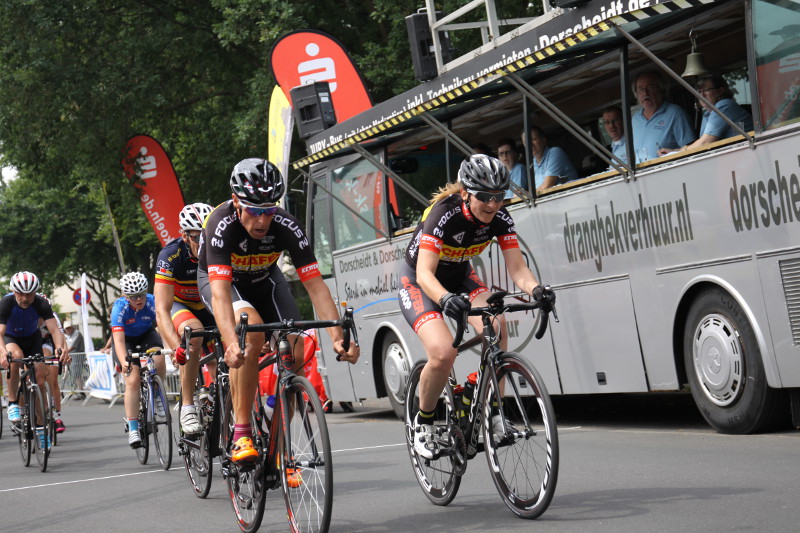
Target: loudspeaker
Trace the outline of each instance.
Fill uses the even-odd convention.
[[[290,96],[292,101],[294,118],[301,139],[306,139],[329,128],[337,123],[328,82],[324,81],[299,86],[290,90]]]
[[[415,78],[419,81],[427,81],[434,78],[438,75],[432,35],[426,13],[416,13],[406,17],[407,29],[411,50]],[[439,31],[439,38],[443,63],[450,62],[452,54],[448,32]],[[438,11],[437,18],[441,15]]]

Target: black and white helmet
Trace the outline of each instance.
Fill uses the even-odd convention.
[[[184,206],[180,212],[179,217],[179,223],[181,231],[201,231],[206,217],[210,214],[213,209],[210,205],[198,202]]]
[[[278,168],[273,164],[263,159],[255,158],[250,158],[241,161],[235,166],[231,174],[230,183],[232,193],[238,197],[241,201],[248,205],[259,206],[268,204],[274,205],[283,197],[285,190],[285,184]]]
[[[35,292],[39,288],[40,284],[38,277],[34,274],[28,271],[22,271],[13,275],[10,282],[10,288],[15,292],[27,294]]]
[[[148,286],[147,278],[142,273],[138,272],[130,272],[124,275],[120,280],[120,288],[123,294],[127,296],[135,294],[146,293]]]
[[[510,181],[510,174],[506,167],[496,158],[482,154],[475,154],[468,159],[462,162],[458,174],[458,180],[466,189],[474,191],[502,191],[508,189]]]

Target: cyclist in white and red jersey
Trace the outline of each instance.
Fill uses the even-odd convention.
[[[435,407],[450,374],[457,352],[452,346],[453,336],[443,318],[443,314],[458,319],[474,305],[485,306],[489,296],[488,289],[472,268],[469,260],[478,255],[496,238],[502,251],[507,271],[517,287],[537,300],[544,298],[554,301],[553,290],[543,288],[526,264],[520,251],[513,220],[502,204],[510,182],[509,172],[499,160],[479,153],[462,162],[458,175],[458,181],[439,192],[416,229],[406,252],[406,263],[401,268],[401,288],[398,297],[402,313],[409,324],[419,336],[427,353],[428,361],[420,375],[419,392],[419,410],[415,423],[415,451],[427,460],[433,457],[434,427],[432,423]],[[501,349],[507,350],[506,321],[501,317],[496,329],[501,335]],[[477,332],[482,331],[481,317],[470,317],[470,322]],[[491,423],[503,427],[499,417]]]
[[[184,328],[198,329],[215,325],[213,317],[200,300],[197,284],[197,256],[203,223],[213,208],[205,203],[195,203],[184,206],[179,214],[180,237],[168,242],[157,258],[154,291],[157,321],[162,339],[166,347],[175,351],[174,359],[180,366],[181,398],[180,424],[184,434],[191,435],[201,433],[202,429],[193,399],[202,347],[202,337],[193,338],[188,348],[181,345]]]
[[[320,320],[334,320],[339,318],[336,306],[320,274],[317,262],[304,229],[296,218],[276,205],[284,194],[285,185],[278,169],[267,160],[252,158],[239,162],[233,169],[230,180],[232,198],[215,209],[207,219],[201,239],[199,256],[198,285],[202,300],[213,313],[225,347],[225,361],[232,368],[230,372],[235,424],[233,440],[232,460],[237,463],[256,461],[259,453],[253,448],[250,415],[258,384],[258,358],[265,341],[264,333],[248,333],[244,354],[240,349],[235,331],[238,316],[245,311],[249,317],[249,323],[255,324],[302,318],[277,262],[283,251],[288,252]],[[341,328],[328,328],[335,350],[344,361],[355,363],[360,355],[354,343],[346,353],[343,348],[343,334]],[[296,342],[290,337],[295,353],[296,371],[303,365],[303,342]]]

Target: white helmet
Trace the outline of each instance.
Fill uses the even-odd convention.
[[[179,217],[179,224],[182,231],[187,231],[192,230],[197,231],[201,231],[206,217],[210,214],[213,209],[210,205],[198,202],[184,206],[180,212]]]
[[[129,272],[122,277],[120,281],[120,287],[123,294],[127,296],[147,292],[148,284],[146,277],[142,273],[138,272]]]
[[[21,271],[12,276],[10,284],[12,291],[26,294],[35,292],[39,288],[40,284],[38,277],[34,274],[28,271]]]

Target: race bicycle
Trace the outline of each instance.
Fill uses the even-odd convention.
[[[125,357],[128,364],[128,374],[134,365],[140,367],[140,402],[138,420],[141,445],[135,449],[138,460],[143,465],[147,463],[150,447],[149,436],[153,434],[153,440],[160,464],[164,470],[170,470],[172,459],[172,447],[173,443],[171,417],[168,401],[161,377],[157,374],[154,356],[159,355],[169,356],[174,351],[167,349],[150,348],[144,352],[131,352]],[[128,431],[127,419],[124,430]],[[146,361],[142,366],[142,359]]]
[[[282,487],[290,529],[294,533],[327,532],[330,524],[333,499],[332,457],[328,432],[323,409],[317,392],[306,378],[295,373],[295,360],[289,336],[296,335],[295,342],[302,342],[302,332],[309,329],[341,326],[344,332],[344,348],[349,349],[351,333],[354,343],[358,344],[352,308],[348,308],[341,319],[308,321],[285,320],[281,322],[247,325],[247,314],[242,314],[237,329],[240,347],[244,350],[247,332],[273,332],[277,334],[278,352],[259,363],[261,369],[277,362],[276,402],[272,416],[268,417],[261,402],[255,401],[251,416],[251,423],[254,430],[253,441],[261,459],[256,464],[238,465],[232,462],[227,451],[222,462],[222,468],[237,521],[242,531],[248,533],[259,529],[263,516],[267,490]],[[232,442],[233,424],[232,400],[228,394],[223,412],[222,439],[228,451]]]
[[[40,471],[45,472],[47,468],[51,447],[51,437],[53,428],[52,413],[50,409],[51,401],[49,385],[45,382],[43,388],[38,385],[36,379],[35,367],[37,363],[41,363],[59,366],[60,372],[61,363],[57,357],[47,358],[40,354],[14,359],[8,354],[7,382],[9,382],[11,373],[11,363],[21,363],[23,367],[17,392],[17,396],[21,410],[21,420],[11,425],[11,433],[17,436],[22,460],[24,466],[29,466],[34,448]]]
[[[434,420],[435,434],[433,459],[427,459],[418,455],[414,450],[415,428],[414,422],[419,408],[419,380],[426,361],[420,361],[412,368],[406,392],[405,415],[406,441],[412,467],[421,488],[431,502],[437,505],[448,505],[455,497],[467,468],[467,462],[485,450],[491,476],[504,504],[519,517],[530,519],[537,518],[547,509],[555,492],[558,473],[559,451],[556,422],[552,404],[544,383],[537,371],[518,354],[502,351],[499,346],[500,338],[494,330],[495,317],[508,312],[539,309],[534,335],[540,340],[547,328],[549,311],[558,320],[553,301],[505,304],[506,292],[496,292],[488,299],[487,306],[469,309],[468,316],[482,316],[483,332],[462,344],[466,314],[456,321],[456,333],[453,344],[460,353],[480,343],[482,347],[479,367],[474,385],[459,386],[452,374],[436,407]]]

